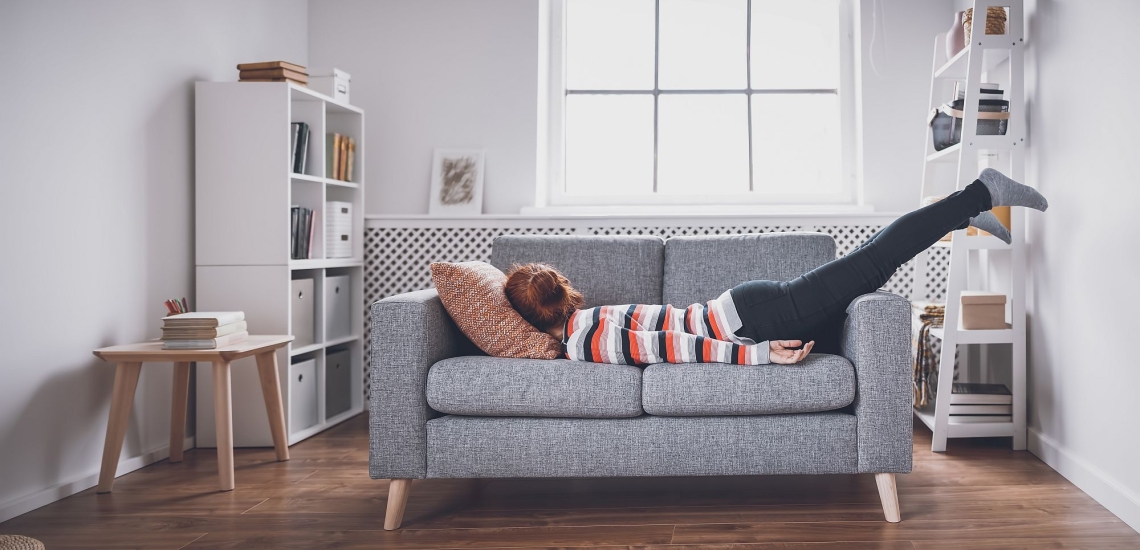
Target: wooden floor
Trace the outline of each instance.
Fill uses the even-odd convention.
[[[236,450],[236,491],[218,493],[213,449],[190,450],[182,464],[158,463],[118,479],[112,494],[96,495],[93,488],[0,525],[0,534],[22,534],[43,540],[49,549],[76,548],[406,548],[585,547],[904,550],[1029,548],[1140,549],[1140,535],[1029,453],[1009,451],[1009,439],[951,441],[947,454],[931,454],[928,430],[916,427],[914,471],[897,479],[903,519],[899,524],[885,523],[872,475],[755,477],[502,480],[422,480],[414,482],[402,531],[382,531],[387,481],[369,480],[367,427],[364,415],[293,447],[290,462],[276,463],[272,449]]]

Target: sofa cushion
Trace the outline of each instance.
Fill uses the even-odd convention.
[[[691,236],[670,238],[665,244],[664,259],[663,297],[664,303],[682,307],[695,303],[702,303],[717,297],[726,290],[746,281],[761,279],[780,281],[790,280],[835,258],[836,250],[834,238],[822,233],[788,232],[778,233],[714,236]]]
[[[462,332],[483,351],[491,356],[539,359],[553,359],[561,355],[562,346],[557,339],[531,325],[513,308],[506,295],[504,289],[507,279],[503,273],[487,263],[475,261],[456,263],[437,262],[430,265],[431,275],[443,305]]]
[[[573,286],[583,294],[585,308],[603,305],[637,304],[661,304],[664,243],[661,238],[652,236],[570,236],[507,235],[496,237],[493,242],[490,263],[505,272],[513,265],[536,262],[549,264],[564,274]]]
[[[853,365],[843,357],[824,354],[813,354],[799,364],[791,365],[772,364],[753,366],[740,366],[724,364],[654,364],[646,368],[643,374],[643,408],[647,414],[667,416],[752,415],[817,412],[839,409],[852,403],[855,395],[855,377]]]
[[[426,393],[428,404],[437,411],[456,415],[603,418],[635,417],[641,414],[641,369],[631,366],[568,361],[564,359],[552,360],[515,359],[477,356],[444,359],[432,366],[428,374]]]

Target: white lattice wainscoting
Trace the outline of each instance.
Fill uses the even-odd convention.
[[[493,237],[504,234],[600,235],[655,235],[665,238],[684,235],[718,235],[799,231],[815,231],[829,234],[836,240],[838,256],[843,256],[892,220],[894,215],[872,214],[855,214],[839,216],[801,215],[797,216],[777,216],[595,217],[565,217],[489,216],[461,219],[445,219],[422,216],[369,217],[366,224],[365,247],[365,315],[374,301],[393,295],[432,287],[429,266],[431,262],[489,261]],[[934,301],[942,299],[949,256],[945,247],[931,250],[930,272],[924,298]],[[885,285],[884,290],[910,297],[914,266],[908,263]],[[366,397],[368,390],[367,344],[364,371]],[[366,342],[370,341],[369,324],[364,318]]]

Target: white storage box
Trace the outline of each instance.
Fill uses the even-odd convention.
[[[334,68],[330,69],[310,69],[308,83],[308,87],[331,97],[335,100],[347,104],[350,102],[350,82],[351,78],[348,73],[339,69]]]
[[[332,340],[353,335],[351,278],[348,274],[340,276],[326,276],[324,288],[325,294],[324,298],[326,306],[326,330],[327,340]]]
[[[351,381],[352,371],[350,351],[346,349],[341,351],[327,353],[325,362],[326,366],[325,373],[326,377],[325,390],[326,418],[331,418],[350,409],[351,405]]]
[[[315,343],[314,330],[315,308],[314,281],[311,277],[303,279],[292,279],[291,284],[290,306],[291,312],[291,333],[294,337],[292,344],[293,350],[308,345]]]
[[[295,363],[290,365],[290,391],[289,398],[290,420],[289,430],[292,434],[318,424],[318,401],[316,367],[315,358]]]
[[[326,244],[326,258],[347,258],[353,256],[353,228],[352,203],[339,201],[327,201],[326,206],[325,224]]]

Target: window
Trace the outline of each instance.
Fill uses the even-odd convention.
[[[850,0],[562,0],[552,4],[550,128],[550,204],[555,205],[641,204],[848,203],[854,201],[854,114]]]

